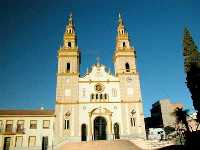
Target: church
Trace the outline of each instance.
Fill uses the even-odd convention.
[[[118,25],[117,29],[116,46],[115,50],[113,54],[113,59],[115,74],[113,75],[108,71],[106,70],[106,66],[98,62],[91,67],[91,69],[87,70],[84,76],[80,76],[79,72],[80,68],[80,49],[78,49],[77,40],[73,22],[72,15],[70,15],[64,36],[64,42],[63,47],[60,48],[58,52],[58,69],[57,76],[56,99],[55,116],[56,114],[55,123],[55,131],[60,138],[65,136],[81,140],[89,140],[108,139],[124,137],[139,136],[144,137],[145,133],[143,109],[140,86],[140,80],[136,65],[136,56],[135,49],[130,44],[129,37],[125,27],[121,16],[119,15]]]
[[[140,79],[136,64],[136,52],[131,44],[127,30],[125,28],[121,15],[119,14],[117,31],[116,36],[115,50],[113,52],[114,73],[111,73],[97,58],[97,62],[91,66],[91,68],[86,70],[84,75],[80,75],[80,52],[85,53],[78,48],[76,31],[75,30],[72,15],[69,16],[63,41],[63,45],[59,48],[57,56],[58,60],[57,72],[56,76],[57,80],[56,89],[55,110],[0,110],[0,147],[13,147],[20,147],[19,149],[35,147],[47,147],[50,149],[59,145],[65,142],[76,141],[103,140],[111,140],[127,138],[146,138],[144,120],[143,105],[140,86]]]

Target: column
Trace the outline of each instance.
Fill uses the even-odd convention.
[[[90,111],[89,114],[89,139],[92,140],[93,140],[92,137],[92,124],[91,119],[92,115]]]
[[[110,140],[113,139],[112,126],[112,114],[109,114],[109,118],[110,128],[109,126],[110,130],[109,128],[110,133],[109,134],[109,138]]]

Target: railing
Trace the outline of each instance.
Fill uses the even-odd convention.
[[[109,100],[104,98],[105,99],[92,99],[89,101],[94,102],[109,102]]]

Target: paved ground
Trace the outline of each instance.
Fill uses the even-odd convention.
[[[136,145],[131,142],[127,140],[116,140],[114,141],[91,141],[87,142],[73,143],[67,143],[61,146],[60,150],[142,150],[136,146]]]

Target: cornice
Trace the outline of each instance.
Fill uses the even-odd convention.
[[[104,81],[94,80],[80,81],[79,79],[79,83],[89,83],[87,82],[91,83],[95,83],[102,82],[106,83],[113,82],[119,82],[121,81],[116,81],[106,80]]]
[[[0,117],[55,117],[55,115],[0,115]]]
[[[131,72],[125,72],[117,73],[116,76],[118,77],[120,75],[137,75],[138,73],[133,71]]]
[[[79,73],[57,73],[57,76],[79,76]]]
[[[98,104],[96,103],[102,103],[106,104],[110,103],[115,104],[113,103],[122,104],[126,104],[137,103],[141,103],[141,101],[127,101],[113,102],[89,102],[91,101],[87,102],[62,102],[59,100],[60,101],[56,101],[56,104],[66,105],[70,105],[85,104],[96,104],[94,103]]]

